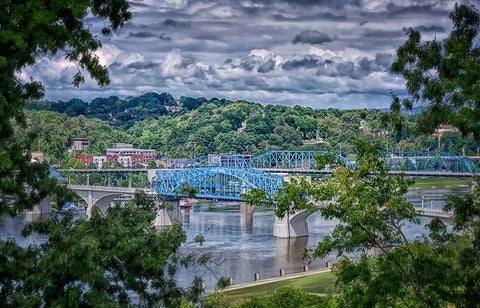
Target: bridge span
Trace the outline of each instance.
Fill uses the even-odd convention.
[[[345,157],[334,152],[320,151],[269,151],[258,156],[247,159],[238,156],[227,154],[212,154],[196,157],[188,160],[183,170],[212,167],[228,167],[240,169],[246,168],[259,170],[276,173],[331,173],[332,171],[328,166],[321,170],[317,170],[317,157],[321,155],[330,155],[338,162],[351,169],[355,169],[356,163]],[[460,177],[471,176],[479,171],[478,167],[469,159],[446,152],[384,152],[379,154],[382,158],[392,174],[399,173],[403,173],[410,176],[425,176],[429,177],[452,176]],[[74,173],[114,173],[118,174],[139,173],[148,173],[147,169],[83,169],[79,170],[71,169],[62,171]],[[180,169],[165,169],[168,170],[177,171]]]
[[[86,216],[90,219],[92,213],[92,209],[95,205],[100,209],[101,213],[105,214],[112,201],[121,196],[128,195],[133,196],[138,191],[143,191],[148,194],[156,194],[155,190],[143,188],[134,188],[120,187],[104,186],[82,185],[67,185],[67,188],[73,191],[87,203]],[[180,220],[181,214],[179,200],[171,200],[167,199],[163,201],[169,205],[164,208],[160,209],[153,224],[159,227],[173,224],[176,220]]]
[[[141,190],[149,194],[157,194],[155,190],[149,189],[127,188],[104,186],[78,185],[69,185],[66,187],[75,192],[87,202],[87,217],[91,217],[91,213],[93,206],[98,206],[101,212],[105,213],[111,202],[116,198],[123,195],[134,195],[136,191]],[[304,237],[309,235],[307,219],[311,213],[303,210],[282,218],[275,217],[275,222],[273,228],[273,236],[281,238],[285,238]],[[157,226],[171,225],[176,220],[180,220],[180,204],[178,199],[171,199],[167,201],[171,206],[167,209],[163,209],[158,213],[154,223]],[[435,209],[429,209],[422,207],[415,207],[415,209],[420,216],[439,218],[450,222],[454,213]],[[319,203],[316,207],[320,209],[324,206],[324,203]],[[232,200],[227,196],[221,200]]]
[[[104,171],[132,173],[136,172],[147,173],[151,188],[148,192],[155,192],[163,196],[178,200],[180,197],[195,194],[195,198],[218,200],[243,201],[242,195],[255,188],[264,190],[269,199],[273,199],[277,193],[283,189],[283,178],[273,173],[311,173],[315,172],[326,173],[333,172],[329,167],[322,170],[316,170],[317,156],[322,154],[333,155],[337,160],[348,168],[354,169],[356,165],[346,158],[336,154],[327,152],[301,151],[272,151],[253,158],[247,161],[235,156],[225,155],[204,156],[195,158],[188,163],[190,168],[177,170],[167,169],[148,170],[142,169],[131,169],[123,170],[113,169]],[[381,154],[392,174],[402,173],[408,176],[472,176],[479,171],[476,166],[470,160],[445,152],[390,152]],[[136,189],[128,188],[90,186],[86,189],[83,185],[75,186],[68,186],[86,200],[89,210],[95,204],[104,209],[115,198],[121,195],[134,193]],[[289,227],[287,235],[278,233],[278,237],[308,236],[308,228],[305,223],[308,215],[299,213],[290,217],[291,221],[278,223]],[[422,215],[448,218],[451,214],[422,209]],[[292,219],[298,220],[298,225],[302,226],[298,232],[291,232]],[[81,172],[98,172],[98,170],[77,170]]]

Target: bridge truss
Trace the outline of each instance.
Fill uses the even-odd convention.
[[[236,156],[232,155],[220,154],[210,154],[208,155],[195,157],[187,161],[186,164],[187,167],[195,168],[202,167],[235,167],[244,168],[248,167],[248,162],[241,157]]]
[[[334,155],[336,159],[341,161],[348,167],[352,169],[354,168],[353,162],[347,158],[331,152],[323,151],[270,151],[253,158],[249,161],[249,167],[258,169],[271,170],[279,169],[280,170],[300,170],[304,171],[316,169],[316,154],[323,154]]]
[[[468,173],[477,173],[479,170],[472,161],[447,152],[385,152],[383,154],[386,160],[387,167],[392,171],[409,171],[446,172],[459,173],[463,172]]]
[[[182,189],[187,185],[196,188],[196,198],[220,200],[231,200],[242,201],[241,194],[247,193],[251,189],[256,188],[264,190],[269,198],[274,198],[277,192],[283,188],[283,180],[280,176],[259,170],[247,168],[225,167],[205,167],[203,168],[197,168],[181,170],[157,170],[156,177],[152,183],[152,188],[158,193],[164,196],[171,197],[180,197],[182,194]]]

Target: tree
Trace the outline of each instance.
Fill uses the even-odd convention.
[[[416,244],[411,244],[407,239],[402,228],[404,221],[419,224],[418,215],[411,204],[406,202],[403,197],[412,181],[406,179],[401,175],[392,176],[388,174],[388,169],[376,151],[376,147],[358,141],[357,148],[359,163],[353,171],[342,165],[332,174],[332,181],[323,183],[309,192],[315,200],[323,202],[321,214],[325,219],[338,219],[340,223],[335,227],[330,236],[326,236],[313,252],[314,257],[322,257],[335,250],[338,256],[348,257],[349,253],[360,252],[363,256],[358,264],[347,261],[341,261],[336,274],[342,283],[349,274],[352,279],[345,283],[343,301],[349,305],[361,307],[399,305],[404,298],[409,305],[425,307],[438,304],[429,294],[429,284],[439,282],[421,279],[425,269],[416,246],[424,244],[419,240]],[[364,253],[371,248],[382,253],[378,260],[370,258]],[[376,297],[371,293],[381,280],[385,283]],[[367,268],[365,275],[360,275],[363,266]],[[387,277],[396,284],[386,284]],[[318,166],[324,166],[325,162],[319,161]],[[383,268],[386,264],[390,265],[390,270]],[[369,265],[374,262],[379,269]]]
[[[81,162],[77,160],[76,160],[73,167],[75,169],[85,169],[85,165]]]
[[[182,299],[195,302],[201,292],[201,279],[195,278],[191,288],[186,289],[176,286],[174,274],[180,266],[190,266],[193,260],[185,259],[177,251],[186,240],[186,233],[179,224],[157,230],[151,223],[159,210],[163,207],[159,201],[142,193],[137,193],[133,202],[109,208],[106,215],[102,215],[97,207],[93,208],[91,220],[75,219],[68,215],[62,219],[54,218],[46,223],[36,222],[29,224],[24,231],[24,235],[36,232],[49,235],[46,243],[23,250],[10,241],[1,243],[0,257],[1,261],[12,260],[0,268],[0,299],[3,305],[20,307],[31,306],[100,306],[105,307],[143,305],[150,307],[179,307]],[[135,294],[143,303],[131,302],[135,298]]]
[[[157,166],[154,160],[150,160],[147,165],[147,169],[156,169],[157,167]]]
[[[250,204],[259,205],[264,204],[271,205],[275,204],[275,214],[281,218],[301,210],[311,211],[319,210],[323,219],[339,221],[333,231],[320,242],[316,248],[308,252],[317,258],[323,258],[335,251],[340,261],[334,265],[334,272],[337,277],[337,285],[343,292],[338,298],[341,305],[348,307],[392,307],[396,306],[417,307],[441,307],[451,303],[461,306],[469,306],[478,301],[478,280],[480,269],[475,251],[477,237],[470,239],[468,235],[452,234],[447,232],[446,226],[438,219],[434,219],[427,226],[430,231],[429,236],[419,236],[410,240],[404,233],[405,223],[420,224],[418,214],[411,203],[406,202],[404,195],[413,181],[405,178],[401,175],[390,175],[383,159],[378,153],[375,145],[370,145],[364,142],[356,142],[358,162],[354,169],[350,169],[333,155],[318,155],[317,168],[322,169],[327,165],[334,170],[330,180],[309,184],[304,179],[285,182],[283,191],[277,194],[273,201],[266,198],[265,191],[252,190],[244,199]],[[473,210],[470,202],[478,197],[478,190],[475,195],[461,207],[462,217],[469,216],[468,224],[470,230],[477,228],[480,210],[475,206]],[[350,260],[352,254],[359,256],[358,262]]]
[[[448,201],[443,210],[454,211],[453,221],[454,223],[454,231],[462,232],[463,236],[459,235],[455,235],[456,242],[465,244],[464,245],[455,247],[458,254],[459,265],[455,274],[462,288],[457,288],[455,293],[451,294],[455,299],[458,306],[472,307],[478,304],[480,296],[480,179],[478,176],[474,179],[472,192],[467,194],[463,197],[452,196],[448,196]]]
[[[480,48],[478,44],[480,27],[480,14],[476,7],[457,3],[449,16],[453,24],[453,28],[449,36],[441,42],[435,40],[421,43],[421,34],[417,31],[409,28],[407,41],[397,49],[397,58],[391,67],[391,72],[402,75],[406,82],[407,91],[410,97],[401,100],[394,94],[391,106],[391,114],[388,120],[393,122],[397,130],[401,130],[403,118],[400,111],[402,105],[410,110],[416,105],[427,103],[417,122],[417,132],[424,133],[431,133],[440,124],[451,124],[459,128],[464,135],[473,134],[478,141],[480,138]]]
[[[152,227],[152,222],[159,208],[145,197],[139,197],[134,204],[126,207],[118,206],[103,216],[94,207],[91,220],[74,220],[70,217],[33,223],[24,230],[25,236],[34,231],[50,236],[45,244],[20,247],[13,241],[0,241],[0,296],[2,305],[15,307],[38,306],[127,306],[130,302],[129,293],[137,294],[149,306],[178,307],[183,297],[192,302],[198,297],[200,280],[195,278],[193,288],[185,291],[177,287],[172,278],[175,272],[174,253],[185,239],[185,233],[177,226],[159,231]],[[45,56],[55,55],[60,51],[65,52],[65,59],[76,64],[79,70],[73,77],[73,85],[78,86],[84,82],[83,69],[102,87],[109,83],[108,72],[94,52],[102,46],[96,35],[90,32],[86,19],[93,16],[105,19],[102,35],[107,35],[116,30],[131,18],[128,2],[123,0],[36,1],[28,0],[20,2],[4,1],[0,5],[0,126],[0,214],[7,212],[13,215],[25,209],[29,209],[50,194],[57,193],[57,204],[62,204],[68,195],[65,187],[58,186],[55,179],[49,177],[48,164],[30,164],[30,145],[34,139],[34,134],[24,134],[26,122],[23,108],[26,100],[42,98],[43,86],[37,81],[24,82],[18,77],[23,69]],[[13,197],[15,204],[11,206],[5,197]],[[20,127],[19,134],[15,132],[14,126]],[[191,260],[184,260],[183,264],[189,264]]]
[[[79,69],[73,78],[73,83],[76,87],[85,80],[80,69],[88,71],[91,77],[101,85],[106,85],[109,81],[107,70],[99,63],[99,59],[94,53],[101,45],[100,41],[89,31],[83,20],[89,14],[108,20],[102,30],[102,34],[109,34],[123,25],[131,16],[126,1],[92,1],[83,0],[73,2],[61,1],[51,5],[47,2],[29,0],[20,5],[15,2],[5,2],[0,5],[0,23],[2,27],[0,34],[0,98],[0,124],[0,161],[0,213],[10,212],[14,214],[22,210],[31,208],[55,189],[55,180],[48,178],[47,164],[30,164],[29,152],[34,136],[30,135],[19,138],[15,135],[13,123],[25,128],[26,124],[23,108],[26,100],[42,98],[43,94],[43,86],[37,81],[24,82],[17,77],[18,73],[27,66],[34,64],[36,60],[44,56],[55,54],[60,50],[65,51],[66,60],[75,62]],[[15,207],[8,206],[3,196],[15,196]]]

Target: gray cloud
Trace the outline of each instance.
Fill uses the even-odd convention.
[[[161,40],[170,41],[172,40],[172,38],[165,34],[161,34],[161,35],[157,37],[161,39]]]
[[[307,56],[301,59],[292,59],[285,62],[282,66],[283,69],[286,70],[304,69],[308,69],[317,67],[321,62],[321,60],[316,57],[312,56]]]
[[[420,26],[414,27],[411,29],[421,32],[444,32],[445,30],[443,27],[439,26],[431,25],[433,26],[426,26],[422,25]],[[408,29],[407,27],[403,27],[402,29],[405,33]]]
[[[269,60],[260,65],[259,66],[257,70],[260,73],[266,73],[274,70],[275,66],[275,62],[273,59],[269,59]]]
[[[140,32],[130,32],[128,36],[129,37],[143,38],[156,37],[156,35],[150,32],[144,31]]]
[[[383,53],[377,53],[375,57],[375,64],[388,69],[393,62],[395,57],[391,54]]]
[[[390,39],[393,37],[398,37],[403,35],[404,33],[405,32],[394,30],[367,30],[367,31],[363,36],[363,37],[374,38],[380,38],[384,39],[385,38]]]
[[[169,92],[174,96],[213,97],[248,100],[263,103],[303,104],[314,108],[327,107],[368,107],[389,106],[389,90],[399,93],[404,90],[404,83],[400,76],[391,75],[387,70],[394,60],[395,51],[405,40],[405,30],[411,27],[422,32],[425,39],[443,39],[452,25],[447,16],[456,0],[371,0],[367,1],[307,0],[180,0],[133,2],[133,19],[112,37],[101,38],[104,49],[100,54],[110,70],[111,85],[99,90],[94,82],[89,80],[79,89],[71,88],[71,79],[76,71],[74,66],[65,68],[65,63],[42,61],[36,66],[26,70],[25,75],[43,81],[46,87],[46,99],[56,100],[77,97],[87,100],[99,96],[115,95],[119,96],[140,95],[148,91]],[[85,19],[90,29],[97,34],[104,24],[93,17]],[[474,4],[475,0],[459,0],[463,3]]]
[[[334,41],[331,37],[326,34],[313,30],[302,30],[301,33],[296,35],[292,42],[294,44],[300,43],[313,44],[321,44]]]
[[[158,67],[159,65],[158,63],[148,62],[134,62],[127,65],[127,68],[139,70],[145,70]]]
[[[165,26],[177,28],[188,28],[192,25],[191,24],[190,22],[178,21],[173,19],[167,18],[169,19],[166,19],[161,23]]]

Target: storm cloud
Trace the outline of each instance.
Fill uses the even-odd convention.
[[[420,31],[424,40],[443,40],[451,30],[451,21],[447,18],[457,0],[348,0],[344,1],[328,0],[178,0],[158,1],[131,2],[133,19],[111,37],[100,37],[103,47],[95,53],[109,70],[111,85],[100,89],[90,78],[79,89],[71,87],[71,80],[77,69],[75,65],[56,55],[22,71],[19,77],[28,80],[30,76],[44,83],[46,91],[46,99],[67,101],[74,97],[89,101],[96,97],[140,95],[149,91],[168,92],[177,98],[181,96],[226,98],[234,100],[243,99],[264,104],[298,104],[315,108],[381,108],[389,106],[389,91],[401,94],[406,90],[401,76],[389,74],[389,68],[395,59],[395,51],[406,39],[405,33],[411,28]],[[85,22],[94,33],[103,27],[103,22],[90,16]],[[462,0],[467,5],[477,4],[475,0]]]
[[[328,37],[328,35],[318,31],[312,30],[303,30],[301,33],[296,35],[292,42],[294,44],[300,43],[311,44],[321,44],[334,41],[333,40],[329,35]]]

